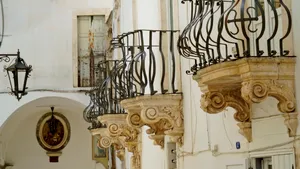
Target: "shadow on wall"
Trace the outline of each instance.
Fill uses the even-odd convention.
[[[22,105],[13,112],[11,114],[6,120],[3,124],[0,129],[1,141],[1,153],[2,155],[5,148],[5,144],[8,143],[11,138],[14,134],[20,123],[26,119],[33,115],[41,115],[46,112],[50,111],[50,106],[55,106],[57,111],[65,111],[76,112],[77,114],[82,112],[85,107],[85,105],[77,101],[68,98],[60,97],[43,97],[39,98]]]
[[[102,165],[96,164],[92,159],[91,146],[91,136],[87,129],[88,125],[82,118],[82,113],[86,105],[73,100],[61,97],[43,97],[30,102],[17,109],[8,119],[2,127],[2,138],[4,147],[0,149],[4,151],[3,158],[8,162],[14,165],[13,169],[24,168],[40,168],[42,165],[44,169],[51,168],[75,168],[73,169],[91,168],[104,169]],[[36,137],[36,125],[41,116],[50,111],[50,106],[55,106],[55,111],[63,114],[69,120],[71,127],[71,138],[69,143],[62,151],[62,155],[59,159],[59,163],[49,163],[49,159],[45,151],[38,143]]]

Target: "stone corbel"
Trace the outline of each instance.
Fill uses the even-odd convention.
[[[225,62],[212,65],[198,71],[197,74],[193,76],[193,79],[197,81],[200,88],[205,93],[202,99],[202,108],[209,113],[218,113],[226,107],[229,106],[236,109],[235,119],[240,122],[238,125],[240,128],[240,133],[244,135],[250,142],[251,128],[250,108],[253,103],[260,103],[268,97],[270,96],[276,98],[279,102],[277,106],[280,112],[282,112],[285,119],[285,124],[289,131],[289,136],[295,136],[298,125],[296,109],[295,88],[295,69],[296,61],[295,57],[245,57],[245,58],[230,62]],[[238,89],[241,94],[236,93],[233,95],[229,93],[223,93],[228,90]],[[243,114],[241,110],[245,110]]]
[[[97,136],[98,138],[97,146],[101,148],[108,148],[113,145],[117,153],[116,154],[118,158],[122,161],[124,160],[125,150],[125,143],[124,139],[120,138],[120,139],[118,138],[110,137],[108,131],[107,133],[107,128],[96,128],[98,129],[93,129],[90,131],[92,135]]]
[[[99,116],[98,120],[107,126],[106,133],[107,131],[107,136],[100,139],[100,142],[101,146],[107,146],[113,144],[115,144],[121,146],[120,148],[127,147],[128,151],[133,153],[131,160],[132,169],[140,169],[141,167],[141,157],[140,159],[141,151],[139,137],[140,133],[140,129],[129,126],[126,121],[127,114],[106,114],[108,115]]]
[[[242,134],[250,143],[252,140],[252,130],[250,118],[250,112],[251,112],[249,104],[241,97],[241,93],[239,89],[235,89],[237,90],[226,90],[216,91],[206,92],[206,93],[202,95],[201,102],[201,108],[206,112],[210,114],[216,114],[221,112],[225,110],[225,108],[230,107],[234,108],[237,111],[234,115],[235,120],[239,122],[238,127],[240,128],[239,133]]]
[[[172,142],[176,142],[180,146],[184,143],[182,138],[184,131],[183,121],[182,102],[182,95],[156,95],[152,96],[146,96],[138,97],[138,102],[140,102],[141,110],[141,120],[151,128],[148,132],[151,139],[155,140],[160,139],[163,134],[170,136]]]
[[[280,112],[282,112],[285,119],[285,122],[284,122],[288,129],[290,137],[294,137],[296,135],[296,131],[298,126],[298,121],[297,119],[298,113],[294,112],[296,111],[296,98],[295,98],[293,85],[279,84],[279,83],[272,80],[249,80],[251,81],[243,82],[242,87],[242,97],[249,103],[260,103],[270,96],[276,98],[279,102],[277,106]]]
[[[160,130],[154,125],[148,125],[143,122],[141,116],[141,107],[135,97],[132,99],[128,99],[121,102],[121,105],[126,109],[128,114],[127,117],[127,124],[132,127],[140,129],[140,128],[144,126],[148,126],[151,128],[147,130],[146,133],[150,135],[149,138],[154,141],[154,145],[158,145],[162,147],[164,147],[164,135],[165,137],[164,131]]]
[[[154,145],[158,145],[164,148],[164,139],[165,135],[170,136],[171,141],[178,143],[180,147],[183,142],[182,136],[184,132],[183,125],[183,115],[181,102],[182,100],[182,95],[177,95],[168,94],[164,95],[141,96],[131,99],[125,100],[121,102],[122,107],[126,109],[128,114],[127,119],[128,124],[134,127],[139,128],[145,125],[151,127],[146,131],[150,139],[154,140]]]

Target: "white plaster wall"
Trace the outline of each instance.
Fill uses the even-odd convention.
[[[292,16],[294,16],[293,19],[293,33],[294,39],[293,37],[294,43],[294,50],[295,56],[299,56],[297,58],[296,75],[296,85],[294,86],[300,86],[300,77],[299,79],[300,71],[300,46],[299,48],[300,40],[300,34],[299,30],[300,26],[300,20],[298,16],[299,16],[300,6],[300,1],[296,0],[292,0]],[[299,87],[297,88],[296,89],[296,96],[299,100],[300,96],[300,91]],[[297,105],[298,107],[298,111],[299,109],[299,101]]]
[[[93,161],[91,157],[92,153],[91,144],[92,142],[90,133],[86,130],[89,124],[85,123],[82,119],[81,112],[79,111],[69,111],[61,109],[60,110],[61,113],[66,116],[70,123],[71,129],[71,136],[70,140],[68,144],[62,151],[62,155],[59,159],[59,163],[49,163],[49,158],[46,154],[45,150],[41,148],[37,141],[35,132],[36,130],[36,125],[41,116],[48,111],[40,111],[33,113],[20,121],[19,122],[15,120],[10,122],[18,126],[17,130],[16,130],[8,143],[7,151],[6,156],[6,160],[14,165],[13,169],[40,169],[38,168],[51,169],[53,168],[58,169],[64,169],[68,168],[79,169],[105,169],[101,164],[97,164]],[[27,111],[33,111],[31,110],[25,110],[19,113],[27,113]]]
[[[185,71],[189,69],[193,63],[185,59],[181,59],[182,79],[182,88],[184,97],[183,104],[185,130],[184,141],[184,146],[179,149],[178,154],[178,168],[183,169],[194,169],[198,168],[213,169],[224,168],[245,169],[246,165],[245,161],[249,156],[249,152],[255,152],[259,150],[293,148],[291,141],[295,138],[288,138],[287,129],[284,124],[284,120],[277,108],[277,100],[273,98],[269,98],[261,104],[254,104],[252,108],[253,112],[253,142],[249,144],[242,135],[238,134],[238,128],[233,117],[234,113],[234,109],[230,108],[220,114],[210,115],[201,110],[200,105],[200,101],[201,93],[196,82],[192,80],[192,77],[185,74]],[[154,0],[138,0],[137,5],[138,15],[136,16],[138,28],[149,29],[159,29],[160,25],[157,21],[159,20],[158,1]],[[161,150],[157,149],[147,137],[144,133],[143,137],[142,168],[158,168],[156,169],[164,168],[166,169]],[[189,13],[185,5],[181,5],[181,0],[178,0],[179,6],[179,23],[181,31],[187,25]],[[295,56],[300,55],[300,50],[297,44],[300,44],[300,34],[298,30],[300,27],[300,21],[294,17],[293,21],[295,52]],[[131,19],[129,16],[129,22],[126,21],[127,17],[122,17],[121,31],[126,31],[132,26]],[[298,16],[300,9],[300,2],[297,0],[292,0],[293,16]],[[122,14],[126,15],[131,12],[132,8],[127,5],[122,6]],[[300,70],[299,61],[299,56],[298,60],[296,73],[299,74]],[[236,149],[236,142],[241,142],[241,149]],[[296,75],[296,86],[300,86],[300,80]],[[218,147],[218,151],[213,153],[214,147]],[[300,98],[300,93],[297,89],[297,98]]]
[[[4,73],[0,74],[0,102],[3,103],[1,107],[0,124],[0,134],[2,135],[0,151],[1,156],[6,156],[16,164],[15,168],[21,167],[38,168],[52,168],[97,168],[102,169],[102,166],[97,165],[91,160],[90,135],[87,129],[88,124],[84,123],[82,116],[83,108],[89,103],[89,99],[84,92],[77,88],[73,88],[73,76],[72,45],[72,15],[73,11],[106,8],[112,9],[113,0],[47,0],[45,1],[33,0],[24,1],[20,0],[4,0],[5,20],[5,35],[10,35],[5,37],[0,50],[0,53],[16,53],[19,48],[22,56],[29,65],[30,63],[33,67],[32,77],[28,80],[29,94],[23,97],[19,102],[12,96],[8,95],[8,80]],[[35,131],[35,127],[39,114],[33,114],[37,111],[44,110],[51,105],[65,107],[72,107],[72,111],[67,112],[74,130],[71,140],[65,151],[60,164],[53,164],[46,166],[48,160],[46,155],[37,143],[34,135]],[[65,100],[58,99],[36,102],[39,98],[54,97],[67,98],[76,102],[71,103]],[[34,106],[27,105],[33,101],[35,102]],[[10,152],[5,154],[5,149]],[[2,63],[3,66],[9,63]]]
[[[133,17],[132,12],[134,9],[133,4],[133,0],[125,0],[121,1],[121,5],[120,26],[121,34],[129,31],[133,31],[135,29],[156,29],[154,30],[160,29],[160,19],[159,14],[160,10],[159,4],[160,0],[136,0],[136,5],[137,15]],[[165,164],[165,160],[164,151],[158,146],[153,146],[153,141],[149,139],[145,131],[146,131],[147,127],[143,127],[142,131],[142,142],[143,140],[142,147],[142,169],[157,169],[164,168]],[[148,36],[144,35],[144,41],[148,43]],[[136,20],[137,27],[134,27],[134,21]],[[127,167],[129,167],[127,160]]]
[[[191,77],[185,74],[185,70],[189,69],[193,63],[186,60],[187,59],[182,59],[182,78],[184,98],[184,109],[185,127],[184,146],[180,149],[179,156],[178,168],[183,169],[195,169],[201,167],[208,169],[226,168],[235,167],[234,169],[244,169],[246,165],[245,161],[249,156],[249,152],[261,151],[275,147],[278,149],[293,148],[292,142],[293,138],[288,137],[286,126],[284,124],[284,120],[277,108],[277,100],[273,98],[269,98],[262,103],[253,105],[252,109],[253,115],[252,127],[253,137],[253,142],[249,144],[238,132],[238,127],[236,126],[236,122],[233,118],[234,110],[230,108],[223,113],[212,115],[207,114],[200,109],[200,99],[201,93],[195,81],[193,81]],[[299,44],[300,35],[298,30],[300,27],[300,21],[294,17],[299,15],[300,1],[294,0],[292,5],[293,9],[294,23],[293,22],[295,32],[293,32],[296,56],[300,55],[300,51],[296,44]],[[181,5],[179,6],[181,31],[187,23],[187,10],[185,6]],[[218,153],[215,154],[211,152],[215,145],[218,145]],[[237,150],[235,146],[236,141],[241,143],[241,149]],[[299,74],[300,70],[299,61],[300,61],[298,56],[297,68],[296,73]],[[296,75],[296,86],[299,86],[300,80]],[[297,99],[300,95],[299,88],[297,88]]]
[[[29,93],[19,102],[13,97],[7,95],[9,83],[7,78],[4,73],[0,74],[0,102],[3,103],[0,121],[0,127],[8,117],[19,107],[35,99],[49,95],[59,95],[77,100],[87,105],[89,99],[82,93],[78,93],[77,89],[73,89],[73,83],[72,38],[72,13],[76,10],[84,10],[104,8],[108,8],[112,9],[113,0],[48,0],[44,1],[34,0],[4,0],[5,14],[5,34],[10,36],[5,37],[0,50],[0,53],[16,53],[19,48],[22,56],[29,65],[30,63],[33,67],[32,75],[28,81]],[[45,89],[50,90],[59,90],[59,92],[38,92]],[[7,65],[3,63],[1,65]]]

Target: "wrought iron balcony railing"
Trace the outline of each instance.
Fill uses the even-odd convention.
[[[124,91],[120,97],[121,100],[147,94],[153,95],[157,94],[178,93],[177,83],[179,72],[175,70],[179,68],[178,60],[176,60],[174,48],[174,43],[175,37],[178,31],[160,30],[137,30],[135,31],[126,33],[119,36],[113,42],[114,47],[120,48],[122,55],[122,67],[118,73],[118,85],[116,85],[118,91]]]
[[[100,77],[95,87],[90,92],[91,103],[84,112],[84,119],[93,124],[94,121],[97,121],[97,117],[106,114],[121,114],[125,113],[124,109],[119,105],[122,100],[144,95],[147,94],[151,95],[172,93],[173,94],[179,93],[178,86],[180,76],[178,59],[175,55],[174,47],[175,33],[178,36],[179,31],[159,30],[136,30],[136,31],[125,33],[117,37],[112,39],[111,43],[115,53],[119,53],[121,57],[119,60],[104,60],[97,65],[100,73]]]
[[[292,26],[292,20],[288,5],[282,0],[234,0],[182,0],[182,3],[189,5],[190,12],[190,21],[181,34],[177,44],[179,52],[182,56],[195,61],[195,63],[187,73],[194,74],[199,70],[209,66],[223,62],[232,61],[246,57],[260,57],[265,56],[269,57],[282,56],[291,56],[287,43],[287,39],[291,32]]]
[[[83,112],[83,117],[86,122],[91,123],[91,126],[88,128],[89,130],[97,128],[101,128],[106,127],[106,126],[102,124],[98,121],[97,117],[103,114],[105,106],[106,105],[104,101],[98,100],[99,96],[99,88],[102,86],[100,86],[107,77],[108,75],[109,67],[107,66],[107,62],[105,59],[104,61],[100,61],[97,65],[97,67],[95,68],[97,72],[97,80],[95,84],[97,84],[87,93],[86,93],[90,98],[90,102]]]

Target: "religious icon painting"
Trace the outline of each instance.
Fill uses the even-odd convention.
[[[36,134],[37,140],[40,146],[44,149],[49,152],[58,152],[62,150],[68,143],[70,139],[70,126],[69,122],[65,116],[59,113],[53,112],[53,109],[52,112],[47,113],[42,116],[39,120],[37,124],[36,130]]]

